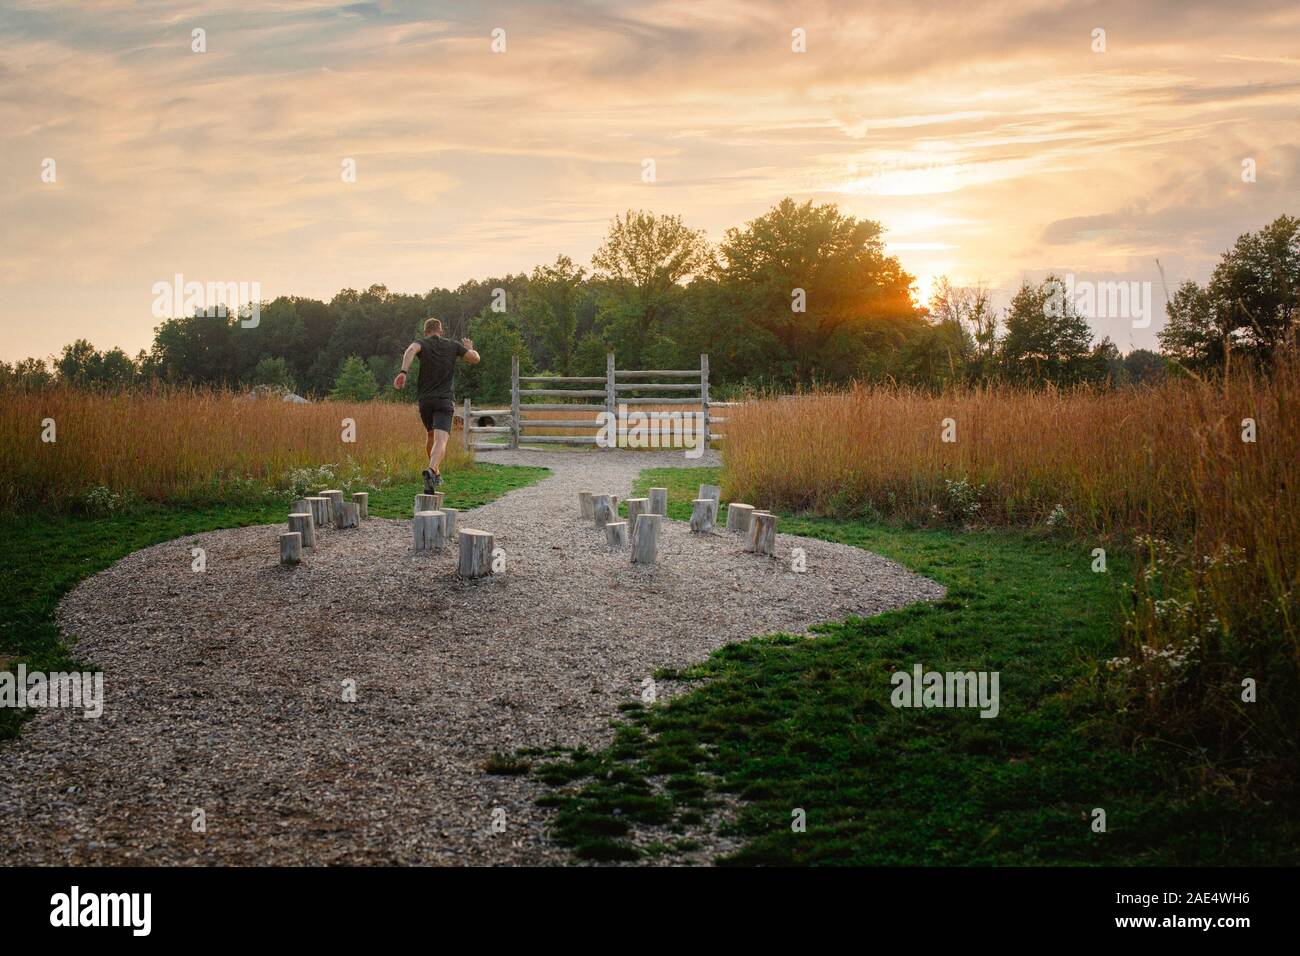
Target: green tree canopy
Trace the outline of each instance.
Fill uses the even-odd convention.
[[[360,356],[352,355],[345,360],[337,377],[330,395],[332,399],[340,401],[368,401],[376,397],[378,386],[374,375],[364,360]]]

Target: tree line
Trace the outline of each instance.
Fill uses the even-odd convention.
[[[442,318],[448,336],[473,338],[484,362],[458,370],[458,394],[482,403],[508,398],[511,355],[531,374],[600,375],[607,350],[616,352],[620,367],[693,368],[707,351],[714,391],[720,395],[750,389],[788,390],[859,381],[892,381],[929,389],[962,382],[1010,382],[1025,386],[1153,382],[1173,368],[1212,370],[1233,353],[1261,362],[1294,327],[1300,285],[1300,220],[1286,215],[1235,242],[1204,287],[1187,281],[1170,298],[1158,353],[1140,349],[1123,356],[1108,338],[1097,340],[1058,276],[1022,285],[1005,310],[995,310],[984,286],[955,286],[941,276],[925,306],[913,300],[914,279],[885,249],[881,223],[843,214],[835,205],[785,200],[744,226],[728,229],[716,247],[678,216],[631,210],[615,218],[588,268],[563,255],[531,272],[480,279],[418,295],[391,292],[382,285],[341,291],[328,302],[286,295],[262,305],[258,325],[249,329],[236,317],[180,316],[159,324],[151,348],[132,357],[117,348],[102,353],[85,340],[75,341],[50,363],[35,358],[0,366],[0,382],[35,388],[58,382],[89,388],[122,388],[155,382],[239,388],[263,386],[313,397],[413,399],[413,389],[397,394],[390,386],[403,350],[430,314]]]

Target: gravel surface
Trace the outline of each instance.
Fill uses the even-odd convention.
[[[226,530],[179,539],[134,553],[78,586],[60,605],[59,625],[78,638],[77,655],[105,673],[105,709],[97,721],[72,711],[42,710],[15,741],[0,745],[0,825],[7,864],[534,864],[567,862],[567,852],[546,841],[548,813],[533,803],[547,788],[524,777],[486,774],[485,759],[520,748],[603,744],[618,703],[640,699],[642,681],[658,668],[696,662],[724,643],[941,597],[943,588],[879,556],[846,546],[779,534],[776,559],[752,556],[726,531],[695,536],[683,522],[665,521],[658,566],[635,566],[576,511],[579,489],[626,495],[642,468],[715,463],[666,452],[518,452],[485,454],[485,461],[548,466],[549,478],[460,516],[460,526],[491,531],[506,554],[506,573],[472,583],[456,578],[454,554],[413,554],[409,521],[371,519],[356,530],[326,532],[295,571],[278,567],[278,525]],[[789,571],[791,547],[807,553],[807,574]],[[207,571],[191,571],[191,547],[207,549]],[[195,810],[205,813],[206,832],[194,832]],[[347,681],[355,682],[355,702],[343,701]]]

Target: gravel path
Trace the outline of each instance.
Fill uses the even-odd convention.
[[[485,774],[484,761],[497,751],[607,742],[618,703],[640,698],[641,681],[658,668],[698,661],[723,643],[940,597],[944,589],[888,560],[854,548],[780,534],[775,560],[744,553],[735,535],[692,535],[683,522],[666,522],[657,567],[634,566],[576,513],[578,489],[626,494],[642,468],[714,463],[667,453],[494,452],[484,460],[548,466],[552,476],[459,517],[461,526],[492,531],[506,552],[507,573],[471,583],[455,577],[453,555],[415,555],[408,521],[368,520],[359,530],[328,532],[298,570],[278,567],[277,525],[210,532],[143,549],[83,583],[60,605],[60,625],[78,636],[77,654],[105,672],[105,714],[95,721],[70,711],[44,711],[27,724],[20,740],[0,745],[0,827],[8,864],[417,864],[562,863],[567,853],[546,841],[547,812],[532,804],[547,788],[526,778]],[[788,554],[795,545],[807,551],[807,574],[790,572]],[[207,572],[191,571],[191,547],[207,549]],[[504,810],[505,832],[493,832],[494,812]],[[343,701],[345,681],[355,681],[355,702]],[[195,811],[202,809],[207,832],[194,832]]]

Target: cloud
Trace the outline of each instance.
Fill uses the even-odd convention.
[[[563,252],[583,261],[597,247],[609,217],[629,207],[679,213],[715,238],[788,195],[830,202],[884,224],[909,272],[1012,287],[1031,270],[1144,268],[1154,257],[1189,275],[1203,274],[1237,234],[1288,210],[1296,166],[1294,44],[1300,7],[1259,1],[1153,0],[1147,4],[1016,0],[989,6],[946,0],[909,6],[726,0],[451,4],[421,0],[224,2],[11,2],[0,8],[0,127],[7,131],[0,171],[0,306],[6,324],[5,357],[52,350],[91,327],[96,344],[140,348],[150,339],[148,284],[179,271],[202,278],[261,280],[264,292],[322,296],[379,281],[406,292],[529,267]],[[1238,174],[1242,157],[1257,158],[1260,180],[1247,189]],[[48,156],[58,161],[58,182],[42,183],[39,164]],[[191,53],[191,29],[206,29],[208,52]],[[1091,29],[1107,29],[1107,53],[1091,52]],[[790,51],[793,28],[807,30],[808,53]],[[490,51],[494,27],[506,29],[507,53]],[[656,160],[657,182],[640,180],[645,157]],[[340,179],[343,159],[356,161],[356,183]]]

